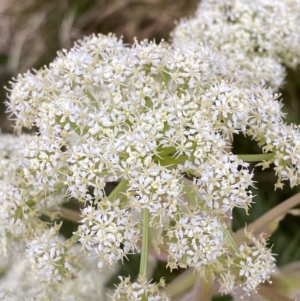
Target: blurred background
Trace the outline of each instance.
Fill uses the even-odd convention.
[[[69,49],[76,40],[92,33],[114,33],[119,37],[123,36],[124,42],[131,44],[135,36],[139,40],[146,38],[158,42],[164,39],[168,41],[170,32],[180,18],[192,15],[197,6],[198,0],[68,0],[0,0],[0,127],[3,132],[13,132],[12,126],[5,113],[4,103],[6,99],[6,91],[3,86],[9,87],[9,79],[32,68],[38,69],[52,61],[56,56],[56,52],[62,48]],[[255,173],[256,188],[254,191],[255,201],[248,216],[238,209],[234,213],[234,226],[235,230],[256,219],[264,213],[300,190],[300,188],[290,189],[287,182],[283,190],[274,191],[275,175],[271,170],[266,171],[256,168]],[[271,238],[270,243],[273,247],[273,251],[278,254],[276,263],[280,266],[300,259],[300,217],[292,215],[287,215]],[[300,71],[298,67],[298,70],[288,70],[285,85],[281,91],[284,104],[284,110],[287,114],[287,122],[300,124]],[[234,138],[233,152],[239,154],[261,153],[261,151],[255,143],[249,139],[240,136]],[[134,267],[138,266],[135,262],[138,258],[131,258],[131,264],[125,265],[124,274],[135,274]],[[156,268],[154,278],[158,278],[165,273],[165,263],[160,263]],[[173,276],[167,276],[167,281],[171,280]],[[221,300],[229,300],[225,297]]]

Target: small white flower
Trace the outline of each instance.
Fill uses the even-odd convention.
[[[121,281],[116,290],[112,298],[113,301],[121,300],[136,301],[141,301],[145,299],[145,298],[150,301],[170,301],[170,299],[164,294],[166,293],[159,292],[159,287],[163,287],[165,285],[163,280],[160,281],[160,283],[152,283],[148,282],[140,277],[137,282],[131,283],[129,278],[124,278],[120,277]]]

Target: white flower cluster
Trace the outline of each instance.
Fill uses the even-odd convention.
[[[139,278],[138,281],[131,283],[130,278],[121,278],[121,282],[112,298],[113,301],[141,301],[145,300],[152,301],[171,301],[164,293],[159,292],[158,288],[165,286],[163,279],[159,284],[148,282],[144,279]]]
[[[283,186],[282,180],[286,180],[290,181],[291,188],[300,184],[300,180],[299,176],[300,172],[300,143],[299,139],[300,135],[299,127],[295,125],[278,124],[274,124],[270,123],[266,127],[262,127],[260,131],[264,131],[264,137],[259,137],[257,134],[253,135],[254,139],[259,141],[260,145],[264,145],[262,149],[266,152],[271,151],[275,153],[275,156],[271,159],[263,162],[259,164],[264,168],[268,168],[272,162],[275,166],[274,170],[278,176],[278,180],[276,184],[275,183],[275,188],[282,188]]]
[[[97,301],[106,301],[110,300],[108,294],[112,294],[111,290],[105,287],[106,282],[112,276],[112,272],[108,269],[104,269],[100,273],[95,259],[86,257],[81,257],[81,261],[82,268],[76,271],[76,278],[65,280],[63,286],[58,286],[57,284],[48,282],[41,283],[39,278],[43,275],[35,275],[28,272],[28,263],[26,258],[19,259],[19,253],[15,252],[10,252],[11,257],[9,260],[5,259],[6,269],[0,269],[1,274],[0,283],[0,301],[55,301],[59,300],[68,301],[82,301],[86,300]],[[71,250],[76,254],[80,254],[79,246],[75,246],[75,250]],[[0,261],[0,266],[3,266],[4,259],[2,257]]]
[[[28,246],[26,252],[28,265],[35,270],[36,274],[40,276],[40,280],[59,282],[64,278],[72,278],[75,272],[76,258],[70,253],[68,253],[69,245],[58,239],[58,232],[59,226],[54,226],[54,228],[49,228],[39,217],[48,210],[55,208],[64,201],[63,196],[59,189],[54,193],[48,194],[46,190],[40,190],[34,184],[27,181],[21,167],[18,163],[20,159],[19,154],[19,150],[25,148],[25,142],[33,136],[25,135],[18,136],[0,135],[0,166],[1,170],[0,181],[1,188],[0,193],[0,224],[1,230],[0,234],[1,244],[0,253],[2,258],[9,258],[11,252],[19,251],[24,254],[24,243]],[[48,216],[51,217],[51,211]]]
[[[278,94],[273,93],[282,83],[284,76],[280,61],[293,65],[298,64],[297,45],[290,36],[296,33],[297,20],[287,21],[286,33],[269,29],[272,38],[264,40],[267,26],[272,26],[275,12],[284,18],[300,7],[299,2],[289,1],[291,10],[275,1],[274,7],[270,7],[267,0],[262,6],[241,1],[226,1],[220,5],[213,1],[203,1],[195,18],[181,22],[174,33],[174,45],[136,42],[129,48],[114,36],[93,35],[76,44],[72,50],[61,52],[53,63],[41,70],[21,75],[11,84],[8,106],[16,121],[16,129],[38,127],[38,135],[16,139],[13,154],[8,162],[5,153],[1,159],[0,222],[4,226],[1,240],[11,236],[23,237],[27,246],[27,253],[34,268],[48,281],[58,282],[75,276],[78,258],[70,252],[72,243],[79,241],[86,252],[97,255],[99,267],[107,266],[114,267],[117,261],[139,251],[142,230],[141,211],[148,210],[150,228],[163,236],[155,242],[155,234],[149,239],[167,254],[169,268],[194,267],[201,275],[208,266],[221,283],[221,292],[230,293],[238,286],[247,293],[269,278],[274,266],[274,259],[262,239],[243,244],[237,253],[228,240],[227,218],[236,206],[248,210],[252,200],[252,195],[248,188],[253,185],[249,164],[227,150],[235,133],[251,136],[269,157],[261,165],[265,168],[274,162],[278,180],[276,187],[282,187],[282,180],[289,180],[292,187],[300,183],[299,130],[284,123]],[[81,224],[73,237],[68,241],[59,241],[58,226],[49,227],[39,217],[64,202],[64,196],[74,198],[83,203]],[[135,284],[125,277],[115,292],[113,300],[142,300],[147,296],[149,300],[170,300],[158,292],[158,286],[140,278]],[[106,186],[107,182],[119,182],[114,191],[108,196]],[[282,50],[279,37],[288,45],[289,52]],[[275,50],[269,45],[273,40],[279,43]],[[258,84],[270,84],[272,88],[266,88]]]
[[[286,154],[290,149],[282,149],[275,138],[269,141],[265,128],[282,124],[281,104],[271,90],[258,87],[241,88],[238,84],[224,82],[227,68],[220,56],[202,44],[188,43],[172,47],[164,43],[158,45],[146,42],[135,43],[130,49],[114,36],[91,36],[79,43],[69,52],[63,52],[49,67],[35,73],[22,75],[14,82],[10,95],[9,109],[16,115],[16,128],[37,126],[41,134],[31,138],[21,150],[20,162],[26,181],[40,191],[51,194],[64,185],[68,195],[86,204],[82,212],[82,223],[77,232],[80,242],[87,251],[97,255],[99,268],[105,265],[112,266],[129,253],[137,252],[141,233],[141,223],[138,216],[142,209],[149,209],[151,228],[169,233],[159,242],[167,244],[168,264],[172,269],[181,266],[193,266],[201,273],[207,265],[216,266],[223,256],[236,257],[232,252],[224,234],[226,227],[224,220],[234,207],[248,208],[253,198],[248,189],[252,184],[252,174],[248,169],[248,164],[226,150],[233,134],[243,133],[253,136],[262,146],[272,145],[277,152]],[[297,159],[285,157],[284,161],[278,161],[278,166],[291,168],[298,180]],[[119,181],[118,194],[107,196],[105,192],[106,182]],[[194,179],[188,184],[183,178],[186,173]],[[56,253],[50,259],[54,261],[61,255]],[[288,177],[282,168],[282,174],[284,179]],[[270,266],[274,262],[270,256]],[[299,136],[294,133],[294,139]]]
[[[63,278],[74,278],[76,275],[76,263],[77,256],[75,256],[70,252],[67,253],[68,249],[65,244],[67,243],[62,240],[60,240],[58,236],[58,232],[60,225],[54,225],[56,226],[49,229],[45,229],[42,233],[36,233],[36,238],[31,240],[28,244],[27,249],[27,257],[30,261],[31,267],[40,278],[41,280],[44,279],[47,281],[57,282],[61,282]]]
[[[219,259],[222,254],[226,251],[223,246],[226,244],[225,237],[222,227],[223,226],[217,218],[212,215],[207,214],[207,212],[194,212],[189,214],[184,214],[175,225],[174,229],[170,229],[168,233],[171,241],[169,244],[169,265],[171,269],[179,263],[181,267],[193,266],[197,270],[201,272],[204,265],[212,264]]]
[[[18,229],[20,225],[15,225],[12,221],[16,213],[17,204],[20,198],[16,196],[12,200],[10,195],[14,195],[16,191],[16,188],[11,186],[11,175],[16,173],[17,166],[16,161],[18,158],[18,154],[15,149],[19,148],[23,143],[22,138],[17,138],[7,135],[0,135],[0,183],[1,187],[0,194],[0,199],[1,203],[0,210],[0,256],[9,256],[8,251],[10,244],[11,240],[7,232],[8,228],[12,234],[18,233],[20,231]],[[12,188],[12,191],[6,187]],[[19,195],[18,191],[16,195]]]
[[[270,274],[274,272],[274,262],[275,260],[270,250],[266,245],[266,241],[262,237],[256,238],[252,237],[250,242],[245,242],[239,246],[239,249],[237,253],[237,258],[233,263],[230,259],[226,262],[227,268],[225,267],[226,272],[221,274],[220,284],[221,284],[220,292],[227,294],[231,292],[237,282],[245,295],[256,290],[257,286],[262,283],[267,279],[270,281]]]
[[[173,33],[173,41],[175,45],[184,41],[198,41],[216,48],[224,55],[228,58],[228,66],[231,66],[228,74],[228,78],[233,78],[242,84],[252,83],[263,84],[267,84],[276,89],[283,84],[284,76],[284,69],[279,65],[283,63],[295,68],[300,63],[300,45],[299,41],[300,37],[300,4],[299,0],[266,0],[262,1],[232,0],[221,1],[213,0],[204,0],[201,1],[195,16],[189,19],[182,20],[175,29]]]
[[[299,17],[300,11],[300,0],[282,1],[258,1],[230,0],[225,1],[205,0],[200,2],[200,4],[194,17],[180,21],[172,34],[174,45],[180,45],[185,42],[199,41],[216,49],[227,58],[227,78],[235,80],[239,86],[246,86],[256,84],[267,84],[277,91],[283,83],[285,73],[281,64],[285,64],[291,67],[297,67],[300,62],[300,21]],[[275,170],[279,177],[276,188],[283,188],[282,180],[289,180],[292,187],[300,184],[298,168],[299,164],[299,131],[297,126],[288,126],[281,122],[280,102],[275,107],[273,101],[268,104],[267,96],[262,96],[265,101],[263,108],[255,100],[251,105],[256,107],[254,113],[252,107],[252,125],[244,133],[256,140],[266,153],[271,151],[277,154],[273,158],[262,163],[263,168],[269,167],[271,163],[275,163]],[[250,112],[245,112],[248,117]]]
[[[104,265],[109,266],[114,266],[118,260],[123,259],[128,254],[132,252],[133,253],[138,249],[137,246],[139,240],[140,234],[138,223],[133,217],[128,210],[120,208],[119,200],[112,202],[103,200],[100,203],[97,208],[90,206],[85,207],[82,212],[83,219],[80,221],[84,224],[78,228],[78,234],[81,236],[79,240],[87,251],[93,251],[97,254],[99,254],[99,260],[98,265],[101,269]]]

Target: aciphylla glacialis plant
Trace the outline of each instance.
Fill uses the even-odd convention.
[[[207,1],[203,0],[194,18],[180,21],[172,35],[172,43],[135,42],[129,47],[113,35],[94,35],[81,40],[69,51],[61,50],[54,62],[40,70],[26,73],[13,80],[9,93],[8,108],[15,120],[15,129],[19,136],[1,136],[1,206],[1,253],[8,260],[3,269],[9,270],[9,262],[17,261],[17,253],[25,259],[23,272],[33,271],[27,283],[22,276],[12,288],[7,280],[2,286],[0,300],[47,300],[146,300],[211,300],[213,294],[231,294],[236,300],[261,295],[268,297],[272,294],[279,300],[291,300],[263,283],[271,283],[271,275],[276,269],[274,255],[262,231],[279,213],[278,207],[261,219],[234,233],[231,227],[232,211],[235,207],[248,211],[253,199],[253,172],[249,167],[249,162],[256,162],[264,168],[274,168],[278,179],[275,188],[282,188],[284,181],[289,181],[291,188],[300,184],[300,135],[297,126],[285,124],[280,96],[277,92],[284,81],[285,72],[282,63],[297,68],[299,60],[299,21],[295,16],[300,10],[300,1]],[[139,273],[136,280],[122,276],[114,291],[106,291],[100,280],[127,259],[128,254],[141,255]],[[150,256],[166,261],[168,269],[187,268],[185,272],[166,287],[163,277],[158,284],[151,281]],[[262,153],[257,155],[236,155],[231,152],[233,135],[250,136],[261,147]],[[79,222],[78,228],[69,239],[60,235],[61,217]],[[80,215],[62,207],[71,198],[79,201],[81,209]],[[22,128],[38,129],[36,135],[21,135]],[[286,204],[285,212],[300,202],[298,198]],[[106,187],[111,182],[116,183],[115,188],[108,194]]]

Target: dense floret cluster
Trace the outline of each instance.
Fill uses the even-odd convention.
[[[64,280],[64,285],[60,286],[55,283],[46,281],[41,283],[40,278],[41,274],[29,273],[28,266],[28,262],[27,258],[19,258],[20,247],[18,252],[10,252],[10,257],[1,257],[0,266],[0,272],[6,275],[1,277],[0,288],[0,301],[34,301],[54,301],[61,300],[68,301],[97,300],[106,301],[110,300],[108,296],[113,292],[105,287],[105,280],[112,275],[112,271],[105,268],[101,271],[98,269],[96,260],[85,256],[79,257],[81,262],[81,269],[76,270],[76,278]],[[79,246],[77,246],[72,251],[78,255],[80,254]],[[3,264],[5,260],[5,269]]]
[[[78,229],[79,240],[86,250],[98,255],[100,268],[105,264],[112,266],[129,253],[137,252],[141,226],[138,216],[142,209],[147,208],[150,213],[150,226],[169,233],[164,242],[168,244],[169,267],[193,266],[200,271],[207,265],[219,264],[221,256],[235,256],[231,252],[223,232],[227,228],[222,220],[234,207],[249,208],[252,196],[248,189],[252,182],[247,164],[231,153],[227,153],[228,141],[234,133],[249,133],[259,141],[265,138],[257,133],[266,123],[281,124],[280,104],[269,90],[257,88],[252,91],[221,80],[226,67],[216,63],[219,59],[207,47],[193,44],[173,48],[166,44],[136,43],[129,49],[113,36],[99,36],[91,37],[80,43],[71,52],[63,54],[47,69],[20,77],[13,87],[10,99],[10,107],[17,119],[17,128],[36,126],[40,129],[40,135],[31,138],[26,147],[22,149],[20,161],[26,180],[38,189],[48,193],[56,191],[56,186],[66,186],[66,194],[87,204],[82,213],[82,226]],[[105,184],[110,181],[119,181],[119,194],[114,198],[105,194]],[[182,180],[185,173],[193,177],[192,187],[196,197],[183,196],[190,187]],[[63,253],[59,247],[50,256],[51,260],[59,261]]]
[[[230,149],[234,135],[242,134],[255,140],[262,149],[264,159],[261,165],[266,168],[273,164],[278,178],[276,189],[283,186],[282,180],[288,180],[292,187],[300,184],[300,134],[297,127],[285,124],[278,93],[273,92],[283,83],[284,73],[280,61],[293,66],[298,63],[299,43],[294,42],[292,34],[299,19],[286,19],[293,9],[299,9],[299,1],[287,1],[292,6],[288,9],[277,1],[272,5],[267,1],[262,5],[240,1],[202,1],[195,18],[181,22],[173,34],[173,45],[145,41],[128,46],[114,36],[94,35],[79,42],[68,52],[63,50],[49,67],[19,76],[14,80],[10,89],[8,107],[15,119],[18,133],[23,127],[39,129],[36,136],[1,137],[0,144],[0,198],[1,252],[5,254],[11,241],[15,240],[26,245],[26,253],[31,266],[43,282],[59,284],[77,276],[82,258],[74,250],[73,244],[80,242],[83,251],[97,258],[98,268],[114,267],[128,255],[140,252],[143,236],[150,228],[149,247],[166,254],[168,268],[191,267],[204,278],[208,268],[219,282],[221,293],[232,293],[237,288],[247,294],[255,290],[260,283],[269,280],[275,266],[273,256],[264,239],[249,235],[250,239],[236,246],[232,238],[232,231],[229,226],[233,208],[238,207],[247,211],[252,201],[251,187],[253,174],[245,157],[233,154]],[[118,300],[171,300],[141,274],[139,279],[131,284],[130,278],[123,278],[112,298]],[[66,240],[59,236],[60,224],[53,222],[57,217],[56,211],[70,197],[82,203],[80,226],[71,238]],[[274,16],[280,14],[286,32],[273,28]],[[111,193],[107,193],[107,185],[111,181],[117,185]]]
[[[300,45],[299,41],[300,33],[300,21],[299,17],[300,11],[300,4],[299,0],[294,0],[284,1],[278,0],[274,1],[268,0],[264,1],[228,0],[224,1],[210,0],[204,0],[200,2],[197,12],[194,17],[181,20],[173,33],[173,44],[181,43],[184,41],[200,41],[217,49],[228,58],[229,71],[227,76],[247,85],[247,83],[267,84],[276,89],[282,85],[284,80],[284,68],[279,64],[283,63],[293,67],[299,65],[300,59],[299,55],[300,51]]]
[[[121,282],[116,291],[112,299],[114,301],[141,301],[145,300],[154,301],[171,301],[164,293],[159,292],[159,287],[164,287],[164,283],[163,279],[159,284],[148,282],[144,279],[140,278],[138,281],[131,283],[130,278],[121,278]]]

